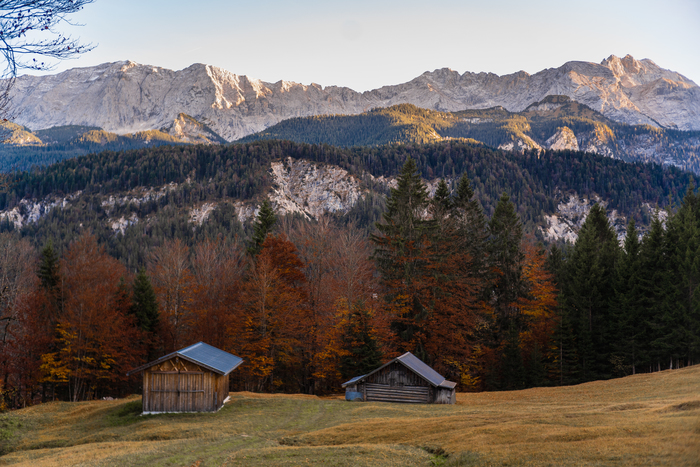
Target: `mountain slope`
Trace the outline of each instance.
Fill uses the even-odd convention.
[[[284,81],[267,83],[208,65],[196,64],[179,71],[137,64],[129,61],[110,63],[88,68],[77,68],[52,76],[21,76],[13,91],[13,105],[22,110],[16,122],[35,130],[68,125],[95,126],[120,134],[163,128],[183,113],[190,115],[229,141],[257,132],[288,118],[313,115],[356,114],[375,108],[407,103],[434,110],[449,111],[500,106],[516,113],[550,95],[564,95],[584,104],[614,120],[631,124],[646,124],[684,130],[700,130],[700,88],[682,75],[659,67],[650,60],[637,61],[629,55],[622,59],[612,56],[600,63],[572,62],[531,75],[522,72],[501,76],[489,73],[459,73],[445,68],[424,74],[406,83],[360,93],[344,87],[307,85]]]
[[[0,172],[21,171],[29,170],[34,166],[48,165],[70,158],[92,153],[110,150],[124,150],[175,144],[221,144],[227,142],[204,124],[185,114],[180,113],[168,126],[159,129],[147,130],[122,135],[106,131],[98,127],[72,125],[50,128],[33,132],[12,122],[0,122],[0,138],[4,137],[5,141],[0,141]]]
[[[521,112],[510,112],[502,107],[451,112],[441,112],[423,109],[407,104],[377,109],[354,116],[320,116],[288,119],[259,133],[242,138],[240,143],[268,139],[282,139],[311,144],[328,144],[347,147],[354,146],[376,146],[392,143],[426,143],[452,138],[462,138],[509,150],[581,150],[633,162],[654,162],[664,165],[674,165],[700,174],[700,132],[686,132],[660,129],[646,125],[631,126],[614,122],[598,112],[565,96],[548,96],[541,101],[532,104]]]

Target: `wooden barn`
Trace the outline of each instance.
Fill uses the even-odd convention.
[[[228,396],[229,382],[229,374],[243,362],[241,358],[204,343],[200,342],[165,356],[131,371],[127,375],[143,372],[143,388],[142,409],[144,414],[175,412],[215,412],[221,408]]]
[[[346,400],[354,400],[388,402],[417,403],[454,404],[456,399],[455,392],[456,383],[447,380],[411,353],[407,352],[366,375],[356,377],[342,385],[346,390]]]

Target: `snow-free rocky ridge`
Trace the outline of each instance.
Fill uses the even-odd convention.
[[[611,56],[600,63],[574,61],[530,75],[523,71],[501,76],[490,73],[460,73],[446,68],[425,73],[406,83],[359,93],[346,87],[307,85],[284,81],[270,83],[240,75],[210,65],[196,64],[178,71],[126,61],[72,69],[55,75],[19,77],[13,90],[13,104],[16,109],[16,122],[33,130],[69,125],[95,126],[120,134],[171,127],[181,114],[189,115],[229,141],[257,132],[288,118],[330,114],[357,114],[373,108],[409,103],[419,107],[443,111],[490,108],[499,105],[510,111],[521,111],[550,95],[565,95],[617,121],[632,124],[644,124],[684,130],[700,130],[700,88],[692,81],[677,72],[664,69],[647,59],[637,60],[628,55],[623,58]]]

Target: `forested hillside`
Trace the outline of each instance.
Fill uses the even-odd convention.
[[[282,139],[313,144],[328,144],[345,147],[358,146],[374,146],[392,143],[424,143],[438,141],[448,138],[461,138],[477,141],[492,147],[502,147],[526,149],[549,148],[553,143],[550,139],[561,128],[567,128],[573,132],[578,149],[609,156],[628,161],[654,162],[674,165],[700,174],[700,133],[661,129],[644,125],[628,125],[615,122],[593,110],[564,96],[549,96],[541,102],[534,103],[522,112],[510,112],[500,107],[489,109],[475,109],[456,112],[440,112],[423,109],[407,104],[372,110],[359,115],[341,115],[294,118],[279,123],[259,133],[242,138],[240,143],[269,139]]]
[[[0,123],[0,172],[26,171],[36,166],[46,166],[67,159],[93,153],[155,147],[165,145],[190,144],[194,143],[219,144],[227,142],[205,125],[184,114],[180,115],[170,127],[157,130],[142,131],[130,134],[120,135],[106,131],[100,128],[74,125],[57,127],[33,131],[10,122]]]
[[[83,230],[91,229],[113,254],[134,268],[144,263],[146,250],[168,238],[178,237],[187,242],[218,232],[227,237],[241,233],[235,204],[242,202],[257,204],[272,189],[271,162],[289,157],[339,166],[361,181],[362,197],[342,219],[370,231],[384,205],[382,198],[388,189],[380,177],[395,177],[408,156],[415,160],[424,179],[446,178],[452,187],[463,173],[467,175],[487,215],[492,215],[502,193],[507,192],[513,201],[526,231],[537,235],[545,214],[555,213],[559,202],[570,193],[586,196],[598,195],[622,215],[634,217],[642,227],[650,224],[650,211],[644,205],[665,207],[670,203],[678,204],[692,176],[677,169],[645,164],[631,164],[596,155],[565,151],[516,153],[496,150],[460,141],[450,141],[425,145],[401,144],[370,148],[342,148],[275,141],[264,141],[230,146],[172,146],[117,152],[107,152],[73,159],[39,170],[16,174],[9,192],[0,194],[0,209],[33,220],[23,223],[20,232],[40,246],[52,238],[57,248],[62,249]],[[198,225],[191,223],[191,210],[208,202],[217,205],[208,221]],[[13,230],[18,226],[4,213],[2,230]],[[112,224],[120,219],[124,228],[117,232]],[[144,194],[147,187],[153,196]],[[50,208],[58,202],[62,207]],[[42,206],[35,204],[45,199]]]

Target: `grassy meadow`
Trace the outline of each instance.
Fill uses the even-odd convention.
[[[173,414],[140,416],[141,399],[136,395],[122,400],[75,403],[54,402],[0,415],[0,465],[52,466],[56,465],[117,466],[286,466],[309,465],[348,466],[488,466],[492,465],[531,466],[579,465],[584,466],[700,466],[700,364],[694,367],[560,388],[541,388],[499,393],[458,394],[455,406],[346,402],[340,396],[328,397],[232,393],[230,402],[216,414]]]

